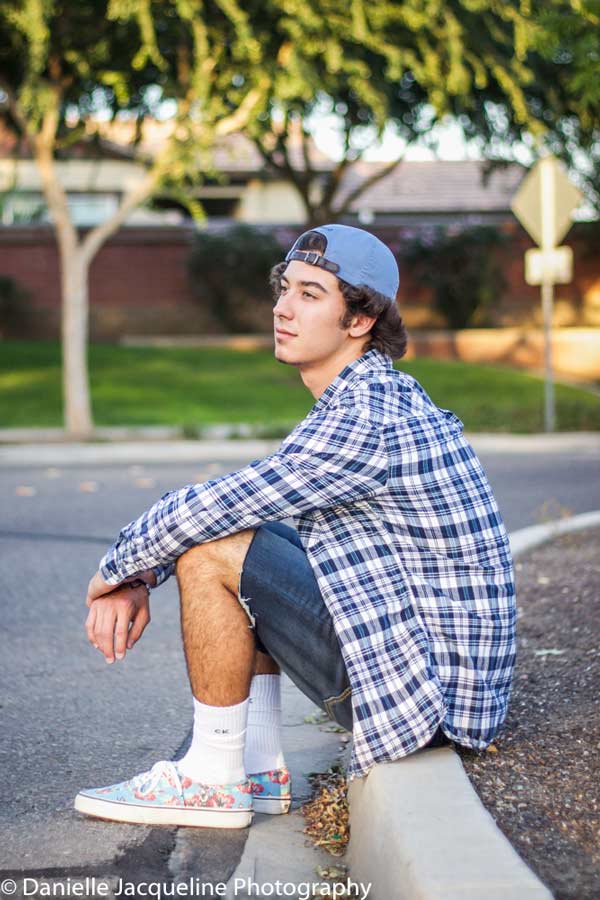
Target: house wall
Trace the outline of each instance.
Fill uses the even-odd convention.
[[[236,219],[251,224],[262,224],[266,222],[275,225],[302,225],[306,220],[306,210],[297,192],[290,184],[283,181],[262,181],[258,179],[252,179],[247,184],[241,195],[239,204],[236,214]]]
[[[124,227],[104,245],[92,264],[90,278],[90,327],[92,340],[115,340],[125,334],[217,334],[221,327],[205,306],[195,299],[187,276],[186,261],[194,232],[191,227]],[[57,250],[52,230],[47,226],[26,227],[13,226],[0,229],[0,275],[10,275],[31,292],[28,321],[24,326],[25,333],[41,337],[55,337],[59,334],[60,311],[60,282]],[[600,326],[600,259],[587,240],[579,239],[576,228],[569,234],[575,257],[574,278],[572,284],[556,287],[554,326]],[[525,285],[523,255],[532,244],[520,226],[506,226],[511,240],[497,250],[506,276],[507,288],[494,309],[494,325],[530,327],[541,325],[541,307],[539,289]],[[408,268],[402,265],[399,305],[407,326],[412,329],[444,327],[444,321],[434,308],[430,293],[415,283]],[[397,253],[401,251],[403,243],[415,234],[415,227],[390,226],[375,230]],[[274,229],[286,246],[301,229],[292,226]]]
[[[68,191],[123,193],[137,186],[144,178],[146,173],[144,167],[127,160],[91,159],[71,159],[67,161],[56,161],[55,165],[63,188]],[[0,158],[0,190],[17,189],[23,191],[42,191],[42,183],[39,167],[34,160],[24,159]]]

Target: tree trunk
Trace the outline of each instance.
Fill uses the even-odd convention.
[[[93,435],[94,431],[91,406],[87,359],[88,315],[88,276],[89,264],[80,246],[68,254],[61,246],[62,321],[62,330],[64,423],[68,438],[79,440],[89,440]]]

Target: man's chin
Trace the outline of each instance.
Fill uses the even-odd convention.
[[[290,359],[288,354],[286,354],[285,348],[281,348],[276,345],[274,351],[274,355],[275,359],[283,364],[291,365],[297,367],[301,365],[301,363],[293,359]]]

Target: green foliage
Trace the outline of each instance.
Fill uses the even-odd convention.
[[[403,250],[403,257],[411,266],[416,282],[431,287],[437,309],[443,314],[450,328],[484,327],[493,324],[490,315],[493,305],[505,287],[505,280],[495,250],[504,240],[503,234],[495,227],[481,227],[459,230],[440,227],[416,239]]]
[[[0,275],[0,335],[13,337],[22,335],[26,333],[31,314],[29,302],[31,294],[27,290],[11,277]]]
[[[268,284],[269,273],[272,267],[283,258],[282,248],[271,234],[249,226],[239,224],[219,233],[203,232],[197,233],[188,261],[188,267],[193,291],[200,301],[208,304],[226,332],[270,332],[273,326],[272,301]]]
[[[451,104],[451,113],[460,116],[465,135],[478,138],[487,159],[511,161],[523,142],[536,152],[543,146],[565,162],[589,200],[600,211],[600,0],[544,0],[530,4],[524,62],[530,75],[522,83],[522,93],[529,114],[539,125],[538,129],[523,128],[520,123],[512,118],[501,95],[496,91],[486,91],[486,110],[473,104],[465,117],[460,104]],[[504,3],[506,11],[517,3]]]
[[[9,99],[0,108],[0,115],[10,127],[33,134],[56,118],[57,148],[68,147],[90,115],[102,109],[112,117],[125,110],[141,123],[146,115],[162,117],[166,100],[175,125],[170,149],[161,169],[164,186],[188,188],[211,170],[211,145],[219,132],[247,129],[270,165],[294,183],[304,200],[311,220],[336,217],[349,205],[349,192],[342,190],[345,170],[365,153],[367,126],[380,135],[387,122],[393,122],[399,135],[410,144],[420,137],[430,139],[432,124],[451,113],[469,137],[478,137],[489,155],[507,159],[518,140],[544,135],[554,152],[571,162],[580,146],[593,161],[598,159],[599,53],[600,0],[515,0],[499,3],[494,0],[415,0],[368,2],[364,0],[247,0],[4,0],[0,6],[0,86]],[[344,161],[328,173],[317,172],[308,150],[300,161],[289,153],[290,131],[307,138],[311,113],[319,106],[339,115],[345,144]]]
[[[315,403],[295,368],[277,362],[270,351],[237,351],[214,348],[193,349],[121,347],[100,343],[89,347],[95,417],[99,425],[180,425],[190,436],[199,434],[206,426],[228,422],[257,426],[262,434],[283,438]],[[543,430],[543,379],[504,368],[474,365],[458,362],[421,359],[408,362],[400,361],[394,365],[414,376],[425,388],[438,406],[454,410],[469,431],[534,432]],[[5,427],[60,426],[60,348],[57,342],[4,341],[0,358],[0,419]],[[600,430],[600,397],[559,383],[556,387],[558,428],[562,430]]]
[[[570,164],[581,146],[593,161],[600,154],[598,135],[598,32],[600,0],[550,0],[549,4],[520,0],[498,3],[493,0],[407,0],[403,2],[352,3],[341,16],[332,2],[326,23],[318,19],[324,4],[295,5],[293,23],[289,25],[293,45],[282,76],[273,81],[266,113],[249,123],[249,131],[270,167],[292,183],[302,198],[311,224],[342,217],[365,188],[348,191],[345,174],[390,122],[408,146],[420,139],[433,143],[432,126],[450,114],[469,138],[478,140],[484,153],[494,159],[512,161],[514,147],[541,139]],[[308,138],[311,116],[317,108],[339,116],[344,150],[342,162],[325,172],[311,156]],[[297,59],[298,51],[313,55],[308,66]],[[292,153],[291,145],[302,139],[302,156]],[[593,179],[583,175],[584,187],[590,187]],[[277,32],[264,36],[266,47]]]

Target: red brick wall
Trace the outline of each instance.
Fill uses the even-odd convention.
[[[195,301],[187,276],[186,262],[193,233],[190,229],[170,228],[124,228],[103,246],[92,263],[90,273],[90,327],[92,339],[114,339],[122,334],[212,332],[220,330],[212,316]],[[31,319],[33,333],[39,336],[57,336],[59,332],[60,312],[60,277],[58,253],[52,230],[48,227],[0,227],[0,274],[11,276],[30,291],[34,315]]]
[[[208,310],[194,299],[187,275],[186,262],[193,231],[189,228],[136,228],[123,229],[102,247],[92,264],[90,276],[90,326],[92,339],[115,339],[125,334],[212,334],[220,332],[219,326]],[[29,319],[28,334],[54,338],[59,333],[60,311],[60,283],[57,248],[50,227],[0,227],[0,274],[11,276],[30,291],[32,314]],[[556,287],[555,325],[600,325],[600,260],[588,241],[579,238],[575,227],[568,237],[575,253],[575,277],[571,285]],[[518,225],[504,225],[512,240],[500,250],[508,287],[496,307],[496,325],[538,325],[541,320],[539,289],[526,286],[523,275],[523,253],[533,245]],[[443,327],[444,322],[434,310],[429,293],[414,284],[409,271],[402,271],[399,301],[408,328]],[[394,248],[398,248],[416,229],[392,226],[378,229],[377,233]],[[282,229],[278,232],[289,242],[296,230]]]

